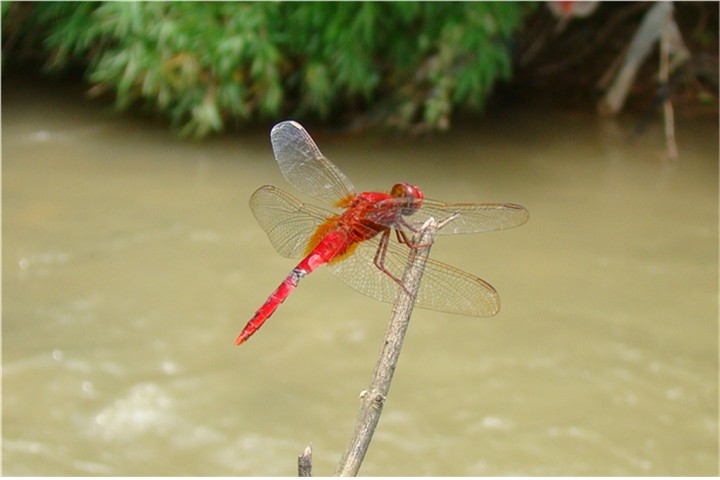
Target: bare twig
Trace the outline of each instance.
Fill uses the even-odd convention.
[[[666,23],[661,34],[661,40],[659,78],[660,83],[667,89],[666,96],[663,103],[664,121],[667,149],[667,154],[669,159],[677,159],[678,154],[674,128],[674,115],[669,88],[669,81],[671,38],[673,32],[671,28],[674,24],[671,16]]]
[[[672,13],[672,2],[657,2],[648,10],[633,37],[624,56],[622,65],[617,73],[613,82],[598,105],[599,111],[604,114],[615,115],[619,113],[623,106],[627,95],[633,83],[642,63],[649,56],[656,41],[658,41],[665,24]]]
[[[452,217],[439,224],[431,217],[413,239],[414,247],[411,251],[402,281],[405,288],[399,288],[397,297],[378,361],[369,388],[361,393],[361,406],[354,426],[353,433],[336,471],[338,476],[356,476],[362,463],[383,408],[387,396],[411,315],[425,265],[436,230],[452,219]]]
[[[312,449],[309,445],[299,457],[298,455],[298,477],[312,477]]]

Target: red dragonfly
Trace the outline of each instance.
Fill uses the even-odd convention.
[[[389,192],[365,192],[358,194],[349,179],[322,154],[306,130],[293,120],[277,124],[271,131],[271,140],[276,160],[285,179],[303,192],[336,209],[332,211],[304,203],[276,187],[267,185],[258,189],[250,199],[251,210],[278,253],[289,258],[304,257],[258,310],[237,338],[235,344],[239,345],[253,335],[295,288],[300,280],[325,263],[332,273],[351,287],[375,299],[392,303],[402,285],[400,279],[406,264],[411,244],[408,235],[431,217],[439,221],[454,216],[437,234],[477,233],[519,226],[528,221],[528,212],[523,206],[508,203],[452,204],[426,199],[418,187],[405,183],[395,184]],[[498,294],[492,286],[479,278],[449,265],[428,259],[416,299],[416,306],[439,311],[475,316],[491,316],[497,313],[500,305]]]

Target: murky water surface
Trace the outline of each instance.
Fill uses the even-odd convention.
[[[359,404],[358,395],[369,383],[391,307],[350,290],[323,269],[308,277],[258,334],[240,348],[232,344],[241,327],[295,264],[275,253],[249,211],[247,200],[255,188],[270,182],[296,193],[282,178],[272,156],[268,129],[237,133],[203,143],[179,142],[161,126],[113,113],[66,87],[23,84],[11,79],[4,82],[2,119],[3,323],[3,466],[5,475],[295,475],[297,454],[312,444],[316,474],[332,474],[349,437]],[[714,119],[678,119],[679,162],[662,161],[663,135],[657,120],[635,142],[626,140],[633,122],[602,123],[591,114],[513,111],[445,135],[410,140],[390,135],[340,135],[309,128],[323,151],[362,189],[383,189],[400,180],[420,184],[428,197],[452,201],[509,201],[526,205],[532,217],[522,228],[479,235],[440,238],[432,256],[484,277],[499,290],[504,307],[496,318],[480,319],[416,310],[385,409],[361,473],[375,475],[718,475],[718,125]]]

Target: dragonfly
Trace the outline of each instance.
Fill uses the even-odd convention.
[[[264,185],[254,192],[249,201],[251,210],[277,252],[284,257],[302,259],[256,312],[236,339],[235,344],[240,345],[255,333],[296,288],[300,280],[322,265],[327,265],[331,273],[349,286],[374,299],[392,303],[403,286],[401,279],[411,248],[415,248],[410,237],[429,219],[450,219],[436,234],[458,234],[486,232],[520,226],[528,220],[529,214],[523,206],[510,203],[447,203],[426,198],[418,186],[399,182],[386,192],[373,191],[358,193],[348,177],[322,154],[308,132],[296,121],[285,121],[274,126],[271,132],[271,142],[276,160],[285,179],[299,190],[324,204],[324,208],[305,203],[273,185]],[[481,278],[428,257],[415,302],[416,307],[471,316],[492,317],[499,311],[500,303],[496,290]]]

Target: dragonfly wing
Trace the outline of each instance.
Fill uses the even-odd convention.
[[[292,121],[286,121],[275,125],[271,132],[271,141],[276,159],[282,173],[286,180],[303,192],[330,205],[335,205],[341,200],[356,193],[354,186],[346,176],[322,154],[308,133],[299,123]]]
[[[427,262],[416,300],[416,305],[422,308],[451,313],[473,316],[492,316],[498,312],[500,305],[498,294],[490,284],[475,276],[456,268],[429,258]],[[358,245],[353,254],[336,263],[328,264],[330,271],[343,282],[360,292],[377,300],[394,303],[400,287],[393,279],[374,265],[373,261],[379,245],[379,236]],[[407,264],[409,249],[396,243],[389,243],[385,258],[384,267],[397,278],[401,280]]]
[[[479,233],[515,227],[524,224],[529,218],[529,212],[520,205],[508,203],[462,204],[451,204],[428,199],[424,199],[420,209],[410,216],[404,217],[407,222],[416,227],[420,227],[428,218],[433,217],[439,222],[457,213],[455,218],[442,228],[437,231],[437,235],[450,234]]]
[[[267,185],[255,191],[249,201],[250,207],[258,223],[267,235],[276,251],[287,258],[301,258],[305,253],[309,240],[319,225],[323,223],[325,219],[335,214],[333,212],[302,202],[291,195],[273,186]]]

